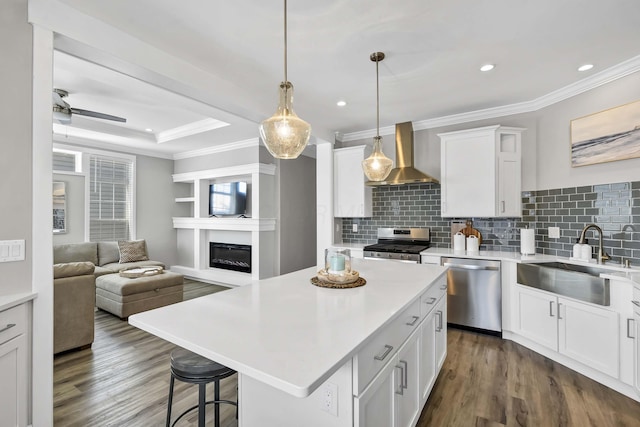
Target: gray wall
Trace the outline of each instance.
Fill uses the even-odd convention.
[[[80,175],[53,174],[53,182],[65,182],[66,186],[66,234],[53,234],[53,244],[75,243],[84,241],[85,236],[85,177]]]
[[[172,217],[179,216],[180,208],[175,202],[175,190],[172,179],[173,161],[148,156],[136,155],[136,238],[146,240],[150,257],[170,265],[176,264],[177,258],[177,247],[176,232],[173,228]],[[54,181],[62,181],[67,182],[67,209],[68,213],[67,224],[67,234],[54,235],[53,244],[81,242],[85,239],[84,221],[85,209],[85,177],[60,174],[53,174]]]
[[[176,231],[173,227],[172,217],[176,216],[179,209],[176,205],[174,192],[166,190],[173,188],[172,174],[174,165],[172,160],[143,156],[137,156],[136,165],[137,172],[136,177],[137,186],[136,191],[136,219],[136,237],[147,241],[149,254],[152,259],[161,261],[169,265],[174,265],[177,261],[177,246]]]
[[[279,160],[280,201],[280,273],[283,274],[316,265],[316,164],[315,159],[303,156],[293,160]]]
[[[6,83],[2,94],[8,102],[0,103],[0,126],[2,130],[0,165],[1,176],[0,183],[0,198],[2,205],[0,212],[0,240],[24,239],[26,246],[26,256],[24,261],[0,263],[0,295],[30,291],[32,287],[32,260],[30,255],[31,247],[35,243],[32,239],[32,142],[31,134],[32,100],[32,30],[27,21],[27,2],[23,0],[3,0],[0,7],[0,52],[2,52],[1,80]],[[49,182],[42,184],[49,186]]]

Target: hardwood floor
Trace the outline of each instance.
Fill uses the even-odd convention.
[[[418,427],[465,426],[572,426],[623,427],[640,426],[640,404],[515,343],[497,338],[449,328],[448,335],[448,355],[430,398],[418,422]],[[96,311],[96,338],[92,348],[60,355],[54,359],[54,422],[56,426],[72,427],[107,426],[163,426],[165,422],[169,376],[169,355],[174,345],[133,327],[106,312]],[[173,418],[197,402],[197,387],[176,381]],[[190,281],[185,284],[185,300],[226,289]],[[222,382],[222,398],[235,400],[237,379],[235,375]],[[234,407],[223,404],[221,420],[224,427],[237,426]],[[196,411],[178,423],[176,427],[197,426]],[[207,420],[213,420],[213,407],[207,407]],[[213,396],[212,384],[207,395]]]

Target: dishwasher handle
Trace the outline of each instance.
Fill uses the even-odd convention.
[[[454,269],[471,270],[482,270],[499,271],[500,268],[495,266],[486,266],[466,264],[458,264],[445,262],[442,266],[449,267]]]

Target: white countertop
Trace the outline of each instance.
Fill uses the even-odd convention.
[[[366,246],[370,244],[365,243],[334,243],[332,246],[336,248],[341,248],[356,249],[361,250]]]
[[[566,260],[566,258],[562,258],[555,256],[541,254],[527,255],[522,255],[518,252],[496,251],[491,251],[481,250],[477,252],[458,251],[448,248],[430,248],[420,253],[422,255],[444,256],[462,258],[486,259],[523,262],[551,262],[561,260],[559,259]]]
[[[31,292],[25,292],[23,293],[12,294],[6,295],[0,295],[0,312],[23,303],[34,299],[37,297],[37,293]]]
[[[366,286],[350,289],[331,289],[312,286],[309,279],[318,273],[315,267],[260,281],[249,286],[240,287],[134,315],[128,319],[132,325],[229,367],[239,372],[297,397],[307,397],[336,370],[352,357],[367,339],[396,316],[447,270],[443,267],[416,264],[392,263],[354,259],[352,265],[367,281]]]

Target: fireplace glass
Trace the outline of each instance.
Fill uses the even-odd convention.
[[[251,246],[249,245],[234,244],[214,242],[210,242],[210,267],[215,268],[225,269],[247,273],[251,273]]]

